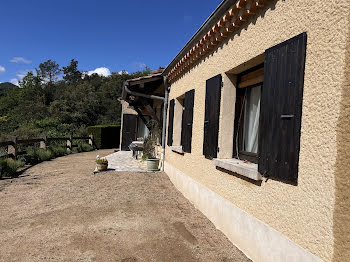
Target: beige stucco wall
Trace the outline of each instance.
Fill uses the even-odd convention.
[[[325,261],[341,261],[346,248],[344,225],[348,225],[349,214],[340,214],[340,212],[349,211],[349,194],[341,193],[341,189],[349,191],[350,186],[349,177],[344,174],[350,169],[345,167],[346,163],[345,152],[339,149],[349,140],[344,138],[349,131],[344,131],[349,125],[347,119],[341,118],[341,112],[348,112],[349,104],[348,100],[349,80],[344,78],[346,43],[348,39],[350,1],[346,0],[330,1],[281,0],[273,1],[247,26],[229,38],[182,77],[171,85],[170,99],[178,97],[191,89],[195,88],[195,97],[192,144],[192,153],[183,156],[166,149],[166,161],[189,176],[231,202],[238,207],[277,230],[296,243]],[[222,73],[225,89],[233,83],[225,73],[264,53],[266,49],[303,32],[307,32],[308,37],[305,74],[298,185],[295,186],[271,180],[260,183],[252,183],[230,174],[217,170],[211,161],[204,158],[202,154],[203,142],[203,128],[205,101],[205,80]],[[227,96],[223,98],[221,110],[221,122],[229,114],[234,114],[234,93],[227,90]],[[223,136],[231,134],[232,130],[220,130],[219,140],[220,145],[224,144]],[[233,100],[227,108],[228,96]],[[233,144],[230,136],[227,142]],[[339,177],[346,178],[339,182]],[[218,157],[229,157],[224,154]]]
[[[342,85],[341,89],[342,95],[340,103],[340,110],[337,125],[337,141],[336,145],[337,149],[337,157],[335,167],[335,202],[333,222],[334,238],[334,261],[340,262],[350,260],[350,177],[350,121],[350,34],[348,32],[348,37],[346,51],[345,67]],[[350,32],[350,24],[347,25]],[[348,15],[350,21],[350,12]]]
[[[130,107],[128,103],[124,101],[121,101],[122,109],[122,115],[125,114],[137,114],[137,112],[131,107]]]

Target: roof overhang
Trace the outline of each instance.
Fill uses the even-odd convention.
[[[162,83],[163,81],[163,74],[162,76],[163,69],[155,71],[157,73],[153,73],[153,72],[149,75],[127,80],[123,83],[122,94],[121,99],[127,101],[128,91],[127,93],[126,88],[133,87],[133,91],[140,92],[146,92],[144,93],[148,94],[152,93],[148,90],[147,91],[147,85],[152,85],[152,83],[157,84],[155,85]],[[142,90],[141,91],[140,87],[146,87]]]
[[[163,76],[161,74],[147,78],[146,77],[144,78],[137,79],[125,81],[128,82],[129,86],[140,85],[147,83],[152,82],[163,79]]]
[[[258,9],[264,6],[264,3],[271,0],[224,0],[209,17],[186,44],[185,46],[171,62],[166,68],[163,73],[167,78],[170,83],[179,77],[190,68],[199,60],[211,50],[220,42],[231,33],[238,30],[248,19],[251,16],[255,15]]]

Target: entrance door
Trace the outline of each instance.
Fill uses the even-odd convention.
[[[121,150],[124,151],[130,151],[129,146],[132,142],[136,140],[137,117],[137,115],[129,114],[128,114],[124,114],[123,117],[123,122],[122,139]]]

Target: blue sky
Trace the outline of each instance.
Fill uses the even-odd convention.
[[[72,58],[79,60],[79,69],[83,71],[92,71],[99,67],[101,73],[116,72],[123,70],[133,72],[142,69],[146,64],[152,69],[156,69],[160,66],[166,66],[177,54],[195,32],[215,9],[220,4],[221,0],[181,0],[173,1],[137,0],[133,1],[103,0],[95,1],[83,0],[5,0],[1,1],[0,30],[0,82],[20,80],[27,72],[36,68],[38,64],[49,59],[55,60],[60,66],[66,66]]]

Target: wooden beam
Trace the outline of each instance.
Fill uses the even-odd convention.
[[[261,68],[254,71],[241,76],[240,81],[238,85],[238,88],[242,88],[259,83],[264,81],[264,68]]]
[[[145,98],[144,100],[143,98],[142,103],[144,106],[146,111],[151,115],[154,120],[156,120],[160,125],[160,121],[153,109],[150,105],[148,101]]]
[[[138,115],[145,125],[147,128],[147,123],[148,123],[144,116],[140,110],[139,108],[134,106],[133,109],[136,111]]]

